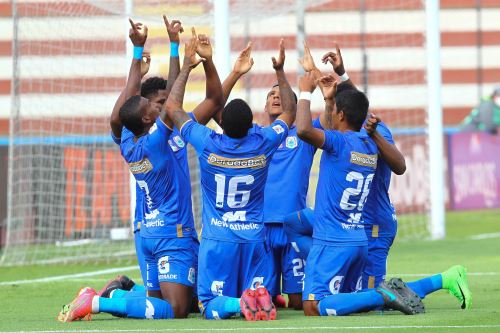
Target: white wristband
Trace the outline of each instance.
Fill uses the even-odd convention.
[[[310,102],[311,98],[311,94],[310,92],[302,91],[301,91],[299,95],[299,99],[309,100]]]
[[[344,72],[344,74],[340,76],[340,80],[343,82],[347,81],[348,79],[349,81],[349,77],[347,73],[348,72]]]

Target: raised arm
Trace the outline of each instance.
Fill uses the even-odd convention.
[[[276,73],[280,94],[283,112],[278,118],[285,122],[289,128],[294,122],[296,117],[297,105],[295,99],[294,94],[288,82],[284,71],[285,53],[284,40],[281,38],[279,48],[279,54],[278,58],[272,57],[273,68],[274,68]]]
[[[175,126],[180,130],[183,124],[191,119],[182,108],[183,101],[187,80],[192,69],[196,67],[201,62],[206,59],[196,59],[196,52],[198,41],[193,27],[192,32],[192,36],[186,45],[183,66],[173,86],[168,98],[160,115],[164,121],[172,121]]]
[[[339,47],[338,43],[334,42],[334,44],[336,51],[334,52],[331,51],[326,53],[322,58],[322,61],[324,64],[329,63],[331,64],[336,74],[340,77],[341,81],[349,84],[356,88],[356,87],[352,81],[346,73],[340,48]]]
[[[144,45],[147,39],[147,26],[143,25],[140,23],[134,23],[130,18],[129,20],[131,27],[129,32],[129,36],[134,46],[134,56],[130,68],[126,85],[120,94],[113,108],[110,119],[110,126],[114,136],[117,138],[121,138],[122,128],[123,126],[119,117],[119,110],[129,97],[139,94],[142,76],[141,66],[147,72],[146,68],[149,69],[150,58],[147,58],[145,64],[143,60],[143,51]]]
[[[223,92],[219,76],[212,58],[212,48],[209,37],[203,35],[199,35],[196,51],[200,57],[204,59],[203,64],[206,80],[206,90],[205,99],[192,111],[198,123],[205,125],[213,118],[215,119],[217,123],[220,123],[221,110],[223,109],[225,100],[224,101]],[[194,37],[196,38],[196,34],[193,28]]]
[[[227,101],[232,90],[237,81],[252,68],[254,62],[251,56],[252,46],[252,42],[249,42],[245,48],[240,53],[237,59],[229,76],[225,79],[222,85],[223,93],[225,102]]]
[[[298,109],[296,122],[297,128],[297,134],[301,139],[318,148],[322,148],[325,138],[324,131],[320,129],[313,127],[310,106],[311,95],[316,87],[314,76],[311,72],[309,72],[299,79],[299,88],[300,92],[298,104]]]
[[[183,32],[184,30],[180,21],[176,20],[169,22],[166,16],[164,14],[163,17],[164,23],[166,27],[170,42],[170,55],[169,70],[166,89],[166,94],[169,94],[178,75],[180,71],[179,50],[180,39],[179,34]]]
[[[377,124],[381,121],[379,117],[375,116],[375,115],[371,113],[364,126],[365,129],[377,145],[380,155],[383,159],[389,166],[391,169],[391,171],[398,175],[403,175],[406,169],[405,159],[403,155],[394,144],[392,144],[385,139],[383,135],[381,135],[377,129]]]

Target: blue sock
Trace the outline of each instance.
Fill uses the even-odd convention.
[[[205,309],[205,319],[226,319],[232,316],[241,312],[239,298],[236,298],[224,296],[218,296],[211,300],[210,300]]]
[[[146,297],[147,295],[146,291],[130,291],[118,289],[116,289],[111,293],[111,297],[109,298],[125,298],[142,297]]]
[[[99,312],[103,312],[115,314],[120,314],[125,315],[126,313],[126,299],[120,298],[109,298],[99,297]]]
[[[408,287],[418,294],[419,297],[423,299],[427,295],[438,290],[442,289],[442,278],[441,274],[437,274],[432,276],[415,281],[406,283]]]
[[[135,285],[132,287],[130,291],[146,291],[146,289],[144,285],[133,284]]]
[[[341,293],[329,296],[328,296],[319,302],[318,307],[321,316],[327,316],[331,315],[340,316],[347,315],[353,313],[362,312],[372,310],[384,305],[384,298],[373,289],[372,290],[368,290],[361,293]]]
[[[173,310],[170,304],[166,301],[158,298],[150,297],[143,298],[122,298],[122,300],[126,301],[126,314],[128,318],[151,319],[169,319],[174,318]]]
[[[288,240],[292,245],[297,252],[298,256],[302,259],[306,260],[311,248],[312,244],[312,225],[307,216],[312,214],[303,214],[310,210],[311,212],[313,211],[309,209],[305,209],[305,210],[287,215],[284,219],[284,229],[287,236]]]

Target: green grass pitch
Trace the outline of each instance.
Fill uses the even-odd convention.
[[[444,291],[439,291],[425,298],[427,313],[422,315],[408,316],[393,312],[374,312],[344,317],[304,317],[301,312],[290,310],[278,310],[278,320],[272,322],[246,322],[240,319],[220,321],[206,321],[196,315],[184,320],[143,320],[119,319],[107,314],[95,315],[91,322],[58,323],[55,318],[62,304],[69,302],[75,295],[79,287],[86,285],[99,288],[110,278],[114,277],[117,273],[78,278],[68,278],[60,281],[20,284],[4,283],[12,281],[73,274],[123,266],[92,264],[14,267],[0,267],[0,332],[150,332],[215,332],[219,331],[242,332],[351,332],[500,332],[500,210],[456,212],[447,214],[447,238],[441,241],[429,241],[425,240],[401,242],[396,241],[389,256],[388,269],[389,275],[401,275],[405,281],[416,279],[426,274],[439,272],[454,264],[460,263],[468,267],[469,281],[473,294],[473,308],[469,311],[461,310],[456,299]],[[139,281],[138,269],[124,272]],[[488,234],[483,239],[475,240],[470,237],[479,234]]]

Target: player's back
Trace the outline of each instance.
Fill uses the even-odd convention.
[[[350,131],[342,132],[327,129],[325,133],[325,141],[320,166],[320,172],[316,194],[315,221],[313,236],[315,239],[349,245],[366,245],[366,236],[363,229],[362,213],[372,182],[377,164],[377,148],[373,140],[363,133]]]
[[[182,186],[185,173],[168,143],[168,139],[172,132],[158,118],[156,123],[152,126],[148,134],[141,136],[134,143],[134,138],[131,133],[124,136],[120,147],[123,156],[128,163],[130,170],[135,178],[143,196],[144,221],[141,227],[141,236],[149,238],[172,237],[182,237],[191,236],[194,231],[194,226],[191,208],[191,201],[190,190]]]
[[[182,129],[183,137],[194,146],[199,156],[203,197],[203,211],[202,215],[203,225],[202,238],[238,242],[255,242],[264,240],[263,225],[263,211],[264,191],[271,157],[288,131],[286,124],[279,119],[270,126],[262,128],[254,126],[245,137],[237,139],[223,134],[219,134],[201,125],[191,122],[186,123]]]

